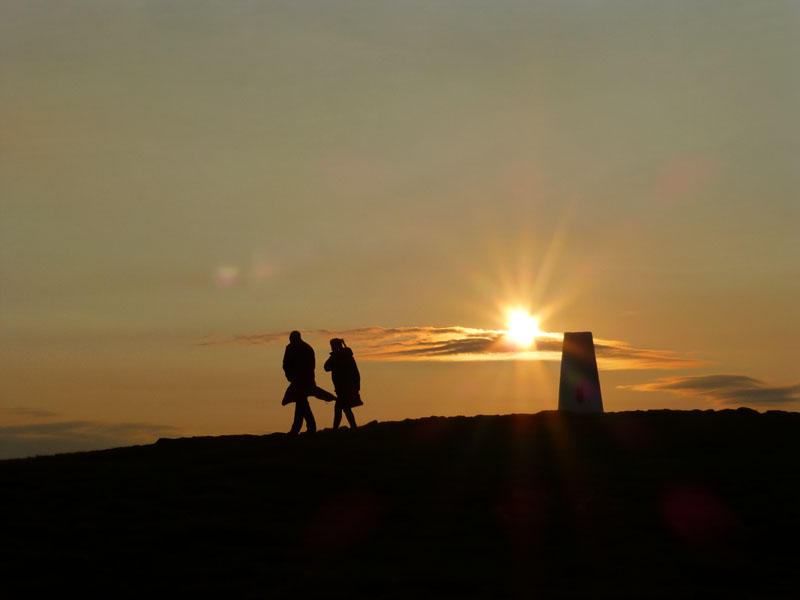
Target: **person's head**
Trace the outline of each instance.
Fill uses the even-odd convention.
[[[289,337],[290,343],[295,343],[301,341],[301,335],[299,331],[295,330],[290,333]]]
[[[334,338],[330,340],[331,351],[332,350],[333,351],[340,350],[344,348],[344,340],[340,338]]]

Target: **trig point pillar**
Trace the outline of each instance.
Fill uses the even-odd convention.
[[[591,332],[566,332],[563,338],[558,410],[585,413],[602,413],[603,409],[599,379],[592,334]]]

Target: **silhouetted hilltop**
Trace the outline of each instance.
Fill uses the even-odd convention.
[[[285,597],[295,594],[341,597],[608,597],[786,597],[794,595],[800,530],[800,413],[739,411],[658,411],[579,415],[544,412],[532,415],[433,418],[369,424],[357,430],[322,431],[313,436],[270,435],[164,439],[154,445],[0,462],[1,509],[0,592],[6,597],[31,597],[50,591],[78,590],[82,595],[107,597],[214,594],[224,597]]]

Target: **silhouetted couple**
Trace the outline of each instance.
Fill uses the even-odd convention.
[[[315,385],[315,356],[313,348],[302,339],[299,331],[292,331],[289,337],[290,342],[286,348],[283,360],[283,370],[290,383],[283,398],[282,405],[295,403],[294,419],[290,433],[299,434],[303,421],[306,421],[306,431],[312,433],[316,431],[316,423],[308,399],[311,396],[330,402],[335,401],[333,429],[338,429],[344,413],[351,428],[357,428],[352,408],[363,404],[360,398],[360,375],[351,349],[346,346],[343,339],[335,338],[330,340],[331,350],[330,356],[324,366],[325,371],[331,371],[336,396]]]

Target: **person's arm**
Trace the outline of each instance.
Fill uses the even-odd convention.
[[[354,357],[352,360],[353,378],[355,385],[355,390],[360,392],[360,374],[356,363]]]
[[[328,372],[332,371],[333,367],[334,359],[333,353],[332,351],[329,357],[324,364],[323,369],[327,372]]]
[[[305,358],[306,362],[306,367],[312,374],[315,369],[315,354],[313,348],[307,343],[305,348],[306,354]]]
[[[282,366],[286,377],[288,381],[292,382],[292,378],[291,371],[292,369],[289,349],[287,348],[284,354]]]

